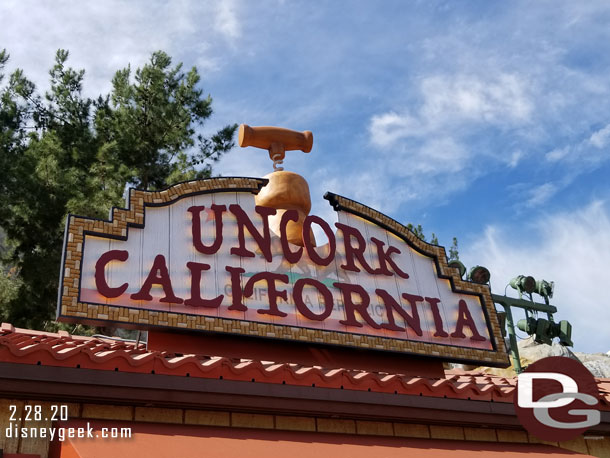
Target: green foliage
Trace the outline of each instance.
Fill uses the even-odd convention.
[[[412,232],[419,238],[424,241],[427,241],[421,224],[416,225],[415,227],[412,223],[408,223],[406,227]],[[437,236],[433,232],[429,243],[436,245],[440,244],[439,243]]]
[[[419,238],[424,241],[426,241],[426,237],[423,231],[423,227],[419,224],[415,227],[412,223],[408,223],[406,227],[412,232]]]
[[[412,232],[419,238],[424,241],[427,241],[422,225],[418,224],[416,227],[412,223],[408,223],[406,227]],[[449,250],[449,261],[454,260],[459,260],[458,245],[457,237],[453,237],[453,243]],[[434,245],[439,245],[439,241],[435,233],[431,233],[431,238],[429,242]]]
[[[67,67],[68,51],[58,50],[51,70],[49,90],[41,95],[20,69],[5,78],[4,69],[10,57],[4,49],[0,53],[0,227],[6,239],[0,241],[0,315],[17,326],[54,328],[52,321],[56,304],[60,261],[65,220],[68,213],[105,218],[111,206],[123,205],[122,197],[126,184],[145,189],[161,189],[175,182],[211,176],[213,163],[234,146],[233,139],[237,125],[227,126],[208,138],[197,132],[212,112],[212,100],[199,89],[200,76],[195,68],[184,73],[181,64],[172,67],[171,57],[161,51],[153,53],[149,62],[132,73],[130,66],[114,74],[111,93],[91,99],[82,95],[85,72]]]
[[[457,237],[453,237],[452,244],[452,245],[449,250],[449,261],[454,260],[459,260],[458,243]]]
[[[17,269],[15,268],[8,268],[1,264],[0,265],[0,303],[8,303],[16,298],[20,285]],[[6,322],[7,318],[4,314],[4,310],[0,310],[0,314],[2,314],[2,320]]]
[[[210,162],[215,161],[233,146],[233,137],[236,126],[227,126],[208,139],[196,134],[195,128],[212,114],[210,95],[204,98],[201,90],[197,88],[200,78],[194,66],[187,74],[183,73],[181,63],[172,69],[170,57],[159,51],[152,55],[150,64],[135,71],[135,82],[131,81],[131,67],[118,71],[112,81],[113,89],[109,102],[110,110],[103,109],[103,115],[97,122],[99,128],[111,132],[116,146],[116,154],[132,174],[132,180],[138,187],[146,189],[150,187],[157,189],[167,186],[169,177],[173,181],[209,177],[211,172]],[[185,152],[192,149],[196,152],[189,155]]]
[[[20,283],[17,268],[5,266],[1,261],[0,263],[0,304],[4,304],[16,298]],[[5,256],[10,252],[11,248],[8,244],[4,233],[0,228],[0,259]],[[4,310],[0,309],[0,319],[5,322],[7,317],[3,314]]]

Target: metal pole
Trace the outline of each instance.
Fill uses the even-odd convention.
[[[511,354],[513,358],[513,365],[516,373],[518,374],[522,372],[519,353],[517,343],[516,336],[513,319],[511,311],[510,305],[506,304],[503,302],[499,304],[502,305],[506,313],[507,328],[510,344],[511,350]]]
[[[492,294],[492,298],[494,302],[503,305],[504,307],[509,306],[516,307],[528,310],[550,313],[557,313],[557,308],[551,305],[528,301],[521,299],[514,298],[495,294]]]

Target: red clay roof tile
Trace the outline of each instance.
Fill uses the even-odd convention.
[[[73,336],[65,332],[52,333],[15,328],[4,322],[0,328],[0,362],[30,364],[137,373],[151,373],[167,375],[244,380],[261,382],[367,391],[502,402],[512,402],[516,379],[454,369],[445,371],[445,378],[438,379],[344,369],[300,366],[300,365],[200,355],[183,355],[160,351],[147,351],[145,344],[81,336]],[[610,410],[610,379],[597,379],[603,410]]]

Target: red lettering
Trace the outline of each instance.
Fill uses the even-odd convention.
[[[440,299],[427,297],[425,299],[430,305],[434,320],[436,330],[433,337],[448,337],[448,333],[444,330],[443,326],[443,322],[438,306]]]
[[[164,255],[157,255],[155,258],[149,274],[139,292],[131,295],[131,299],[149,301],[153,299],[149,292],[154,284],[160,285],[164,292],[165,296],[159,299],[160,302],[165,302],[179,304],[184,301],[180,298],[175,296],[173,290]]]
[[[214,212],[215,230],[215,239],[212,245],[208,246],[204,245],[201,240],[201,212],[206,208],[203,206],[192,206],[187,209],[187,211],[192,213],[192,230],[193,244],[196,250],[204,254],[211,255],[216,253],[222,244],[223,238],[222,230],[223,226],[222,217],[222,213],[226,210],[226,206],[213,204],[210,208]]]
[[[308,215],[305,219],[303,227],[303,237],[304,245],[308,255],[313,262],[321,266],[327,266],[331,263],[335,256],[336,250],[336,242],[334,234],[330,226],[320,217],[313,215]],[[315,245],[311,239],[311,227],[312,223],[318,224],[324,232],[329,242],[329,253],[324,259],[316,252]]]
[[[269,298],[269,309],[258,309],[256,313],[284,317],[288,315],[277,308],[277,298],[279,297],[287,301],[287,293],[285,290],[281,291],[277,291],[275,282],[279,281],[288,285],[289,279],[288,275],[272,272],[261,272],[254,275],[249,279],[244,288],[244,295],[249,298],[254,292],[254,284],[259,281],[266,281]]]
[[[293,289],[293,298],[297,309],[302,315],[311,320],[322,321],[332,314],[333,306],[333,297],[331,291],[322,283],[314,279],[308,278],[301,278],[295,282]],[[316,314],[308,308],[302,297],[303,288],[307,285],[315,287],[324,299],[324,310],[321,314]]]
[[[280,223],[280,238],[283,251],[284,257],[288,262],[292,264],[296,264],[300,259],[302,255],[303,249],[301,246],[295,253],[290,250],[290,244],[288,241],[287,233],[286,232],[289,221],[298,221],[299,217],[298,213],[295,209],[290,209],[285,212],[282,216]]]
[[[377,274],[381,273],[381,269],[373,269],[369,266],[364,257],[364,253],[366,248],[366,243],[361,233],[355,228],[339,223],[335,223],[335,226],[341,230],[344,238],[345,254],[346,264],[341,265],[342,269],[356,272],[360,272],[354,261],[357,259],[366,272],[370,274]],[[356,245],[351,244],[353,239],[356,243]]]
[[[469,327],[473,334],[470,338],[470,340],[477,341],[484,341],[487,339],[480,334],[477,329],[472,316],[465,301],[460,298],[458,306],[458,317],[455,332],[451,333],[451,337],[458,338],[464,338],[466,337],[463,331],[464,326]]]
[[[200,286],[201,282],[202,272],[210,269],[210,265],[202,263],[191,262],[187,262],[187,267],[191,272],[191,297],[185,300],[184,304],[188,306],[212,308],[218,308],[223,300],[224,295],[220,295],[213,299],[202,299],[201,296]]]
[[[228,310],[243,311],[247,311],[247,307],[243,304],[242,299],[241,278],[241,274],[245,273],[245,270],[242,268],[227,266],[226,265],[225,270],[231,274],[232,305],[228,307]]]
[[[402,296],[409,301],[411,308],[411,315],[408,314],[401,306],[387,291],[380,289],[376,289],[376,294],[381,297],[385,305],[388,322],[381,325],[385,329],[396,331],[401,331],[404,329],[396,325],[393,313],[393,309],[397,312],[415,332],[418,336],[422,336],[422,333],[419,314],[418,315],[417,302],[423,301],[423,297],[403,293]]]
[[[108,298],[114,298],[118,297],[124,293],[128,287],[128,283],[125,283],[118,287],[110,287],[106,281],[105,276],[105,268],[108,263],[114,260],[124,262],[128,259],[128,251],[120,250],[111,250],[101,255],[95,266],[95,281],[96,287],[99,293]]]
[[[374,237],[371,237],[371,241],[376,245],[377,251],[380,267],[380,273],[384,275],[391,276],[392,272],[388,269],[387,265],[389,264],[397,275],[405,279],[409,278],[408,274],[401,270],[391,258],[391,254],[399,254],[401,253],[399,249],[393,246],[388,246],[388,249],[384,252],[383,248],[385,244],[383,241],[379,240]]]
[[[276,210],[268,207],[256,206],[255,211],[262,217],[263,227],[263,232],[262,236],[244,210],[239,205],[233,204],[228,208],[236,217],[238,225],[238,236],[239,246],[231,248],[230,254],[243,257],[255,257],[254,253],[246,249],[245,244],[245,229],[247,229],[258,245],[268,263],[272,261],[270,232],[269,227],[268,216],[276,214]]]
[[[339,283],[337,282],[332,285],[340,289],[343,296],[344,302],[346,319],[340,321],[340,323],[349,326],[362,327],[363,325],[355,318],[355,311],[357,311],[369,326],[375,329],[379,329],[382,327],[374,321],[370,316],[367,309],[370,303],[370,298],[367,292],[362,286],[345,283]],[[360,303],[356,304],[353,300],[353,294],[360,296]]]

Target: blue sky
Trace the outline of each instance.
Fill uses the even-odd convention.
[[[70,49],[72,66],[87,69],[86,91],[91,97],[109,90],[112,73],[128,64],[139,67],[156,49],[163,49],[187,67],[195,65],[203,75],[202,87],[213,96],[215,113],[204,129],[209,132],[228,123],[272,125],[314,132],[313,153],[288,152],[285,167],[309,179],[314,213],[331,219],[332,210],[321,197],[326,190],[358,200],[404,223],[422,224],[426,233],[436,232],[442,245],[449,246],[454,235],[459,238],[461,258],[467,266],[482,264],[492,271],[492,289],[500,295],[511,277],[524,273],[556,282],[557,319],[571,320],[576,351],[610,351],[610,303],[606,289],[610,279],[606,265],[610,254],[610,43],[610,3],[603,1],[462,1],[227,1],[40,2],[3,0],[0,4],[0,46],[11,53],[11,67],[21,67],[43,90],[56,48]],[[262,176],[272,170],[265,151],[235,148],[215,169],[224,175]]]

